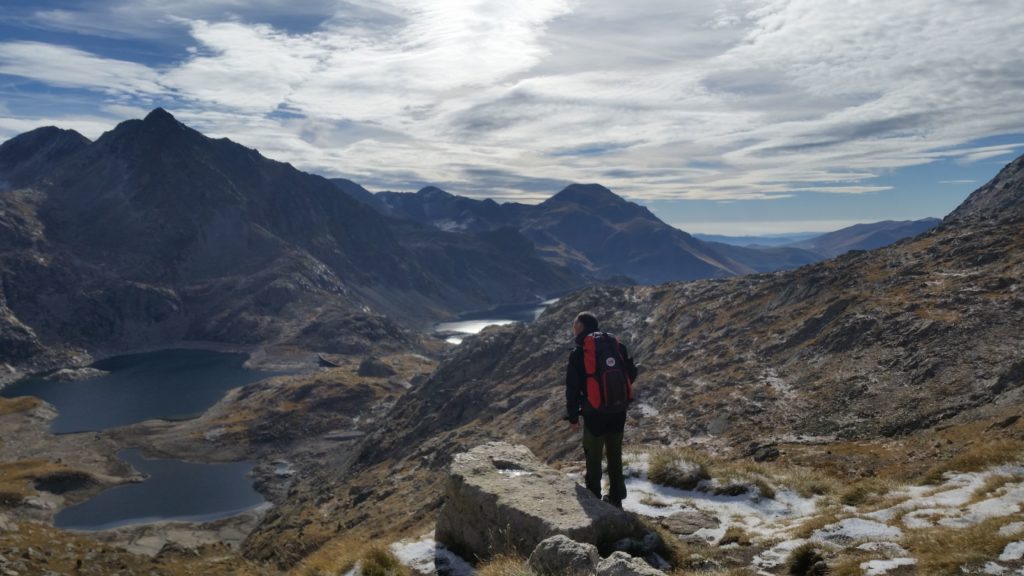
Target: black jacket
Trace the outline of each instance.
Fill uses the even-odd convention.
[[[582,333],[576,337],[576,347],[570,354],[567,367],[565,388],[566,398],[567,419],[572,423],[576,424],[582,411],[584,423],[590,433],[596,436],[602,436],[607,433],[619,433],[623,431],[626,417],[626,413],[605,414],[589,410],[585,400],[586,382],[586,372],[584,366],[582,342],[587,334]],[[619,351],[626,364],[626,370],[630,380],[635,382],[637,375],[637,369],[633,360],[629,355],[626,347],[620,341]]]

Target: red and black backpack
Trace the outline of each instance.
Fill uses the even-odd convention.
[[[586,395],[589,408],[599,413],[617,413],[626,411],[632,399],[632,385],[624,359],[621,354],[618,340],[610,334],[602,332],[595,332],[586,336],[582,342],[584,366],[587,377],[586,382]]]

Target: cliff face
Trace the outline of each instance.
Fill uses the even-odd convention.
[[[335,352],[408,349],[415,338],[404,331],[457,311],[526,299],[581,285],[581,278],[540,260],[526,240],[513,254],[491,237],[450,233],[384,216],[340,191],[335,184],[227,140],[206,138],[158,108],[142,120],[128,120],[92,143],[63,130],[43,129],[14,138],[0,147],[0,178],[17,185],[0,194],[0,247],[6,308],[46,344],[109,349],[167,344],[183,339],[249,344],[287,343]]]

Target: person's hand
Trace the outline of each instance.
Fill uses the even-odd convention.
[[[579,432],[580,430],[580,424],[578,421],[574,423],[572,422],[569,423],[570,428],[572,432]]]

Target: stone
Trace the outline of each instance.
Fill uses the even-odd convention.
[[[662,526],[674,534],[686,536],[691,535],[702,529],[712,529],[720,527],[720,521],[716,516],[710,513],[698,510],[683,510],[664,518],[661,522]]]
[[[652,567],[641,559],[635,558],[624,552],[616,551],[598,564],[597,571],[597,576],[665,576],[665,573]]]
[[[12,521],[4,514],[0,514],[0,532],[11,531],[15,530],[16,527]]]
[[[642,530],[627,513],[600,500],[562,473],[543,464],[524,446],[515,446],[502,442],[491,442],[454,456],[446,488],[445,502],[439,513],[434,539],[465,558],[485,559],[499,553],[516,553],[527,557],[541,541],[561,533],[578,542],[600,545],[638,534]]]
[[[542,541],[535,547],[529,558],[528,562],[531,569],[539,574],[547,574],[586,575],[593,574],[600,559],[596,546],[586,543],[577,542],[563,535],[556,535]]]
[[[385,378],[396,374],[395,370],[389,365],[375,357],[371,356],[364,359],[360,364],[357,372],[359,376],[378,378]]]

